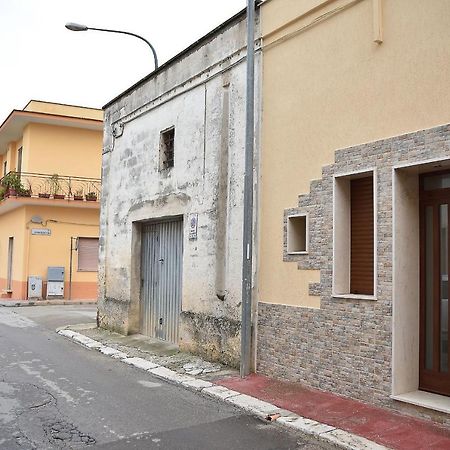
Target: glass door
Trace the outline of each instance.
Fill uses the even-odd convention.
[[[445,395],[450,395],[449,353],[448,342],[449,319],[448,294],[449,265],[450,201],[450,173],[441,173],[422,176],[420,181],[421,267],[421,300],[420,323],[420,389]]]

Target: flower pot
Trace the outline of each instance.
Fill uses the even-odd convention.
[[[75,195],[74,194],[73,199],[79,201],[83,201],[84,198],[83,195]]]
[[[54,199],[65,199],[65,195],[63,194],[54,194]]]
[[[15,189],[9,188],[8,189],[5,194],[5,197],[17,196],[17,191]]]
[[[18,195],[21,197],[31,197],[31,193],[32,195],[31,191],[25,191],[23,192],[22,192]]]
[[[97,201],[97,197],[95,196],[86,196],[86,201]]]
[[[50,194],[46,193],[40,193],[38,194],[39,198],[50,198]]]

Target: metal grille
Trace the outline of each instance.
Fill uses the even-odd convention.
[[[146,224],[143,228],[142,239],[141,284],[141,328],[143,334],[174,343],[178,343],[178,331],[179,315],[181,311],[182,269],[183,235],[183,224],[182,219]]]
[[[169,129],[161,132],[160,141],[160,169],[162,170],[174,167],[174,141],[175,131],[174,127]]]

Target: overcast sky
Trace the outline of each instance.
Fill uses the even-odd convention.
[[[110,28],[133,32],[141,35],[150,41],[156,49],[161,64],[246,6],[246,0],[0,0],[0,52],[1,56],[0,79],[0,125],[12,109],[21,109],[32,99],[95,107],[101,108],[107,102],[153,70],[153,58],[149,48],[144,42],[133,37],[95,31],[79,32],[68,31],[64,26],[66,22],[76,22],[99,28]]]

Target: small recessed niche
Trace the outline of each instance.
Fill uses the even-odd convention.
[[[174,143],[175,129],[176,128],[172,127],[165,130],[161,131],[160,136],[160,171],[162,171],[174,167]]]
[[[307,253],[307,215],[296,215],[294,216],[287,216],[287,252],[290,254],[296,254]]]

